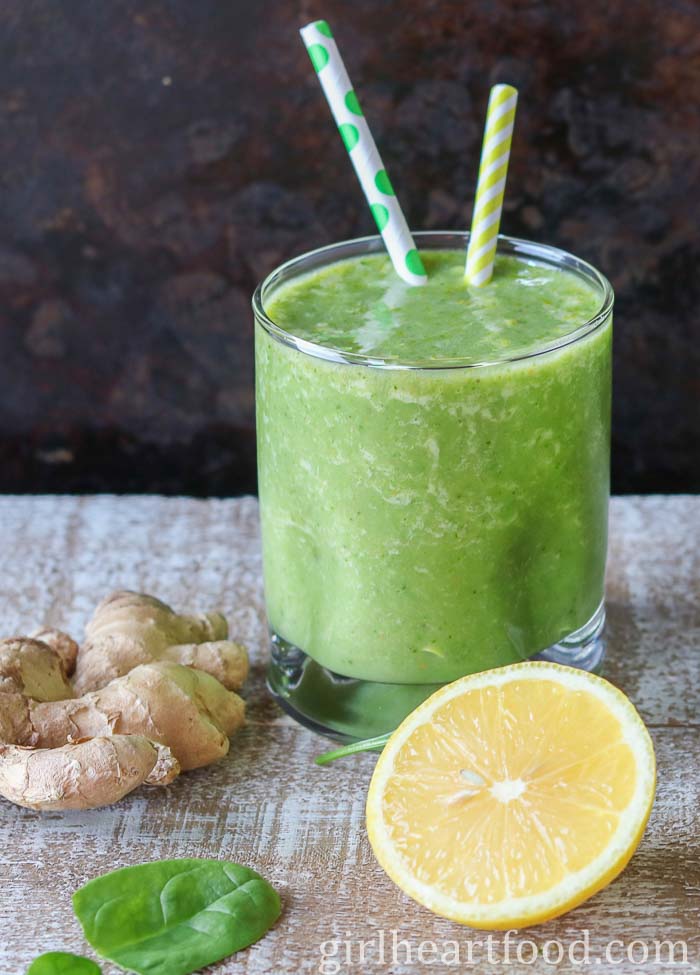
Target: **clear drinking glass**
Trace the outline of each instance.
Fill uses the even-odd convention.
[[[281,284],[345,258],[383,251],[381,237],[371,237],[334,244],[293,259],[270,274],[254,293],[259,488],[266,601],[273,646],[267,683],[284,708],[304,724],[343,741],[387,732],[439,685],[469,673],[537,656],[590,669],[598,668],[604,651],[603,590],[607,543],[610,439],[612,288],[593,266],[557,248],[511,238],[499,237],[499,252],[581,276],[600,296],[598,312],[567,335],[513,357],[478,363],[468,358],[418,362],[345,353],[296,338],[266,315],[266,304]],[[466,249],[468,233],[430,232],[414,234],[419,249]]]

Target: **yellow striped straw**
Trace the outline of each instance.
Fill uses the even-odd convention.
[[[492,277],[502,210],[518,94],[516,89],[509,85],[498,84],[492,87],[489,98],[484,135],[465,271],[467,281],[474,286],[481,286],[487,283]]]

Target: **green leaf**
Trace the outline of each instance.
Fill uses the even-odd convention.
[[[315,758],[315,764],[322,766],[328,764],[334,761],[357,753],[369,751],[382,750],[391,736],[391,732],[377,737],[354,742],[340,748],[323,753]]]
[[[124,968],[142,975],[186,975],[214,963],[260,939],[279,917],[281,910],[280,898],[272,886],[253,870],[228,861],[197,859],[180,859],[153,862],[117,870],[92,880],[73,895],[73,906],[88,941],[98,953]]]
[[[26,975],[101,975],[101,970],[96,963],[84,957],[65,952],[48,952],[36,958],[31,964]]]

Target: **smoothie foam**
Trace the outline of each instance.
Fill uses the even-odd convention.
[[[333,671],[366,680],[434,684],[535,654],[588,622],[602,600],[607,530],[611,319],[566,345],[566,339],[597,313],[602,295],[577,274],[511,256],[498,257],[493,281],[479,290],[465,285],[463,251],[422,251],[430,283],[416,289],[397,281],[387,257],[378,253],[338,262],[284,284],[265,299],[266,316],[290,335],[332,349],[384,359],[390,368],[333,361],[286,344],[259,324],[256,331],[259,472],[266,599],[270,623],[275,632]],[[495,364],[473,368],[438,368],[454,358]],[[400,368],[398,364],[422,360],[426,368]],[[531,355],[557,341],[561,348]]]
[[[338,262],[288,284],[272,297],[266,309],[273,321],[300,338],[335,349],[393,361],[434,360],[460,358],[475,362],[496,360],[530,352],[536,347],[562,338],[594,316],[601,298],[581,277],[507,255],[497,258],[493,279],[487,287],[469,287],[464,277],[464,254],[459,251],[426,251],[421,254],[429,278],[426,286],[411,287],[398,278],[386,254],[374,254]]]

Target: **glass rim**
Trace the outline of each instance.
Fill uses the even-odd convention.
[[[258,284],[253,295],[252,304],[256,320],[273,339],[304,354],[328,361],[380,369],[413,370],[479,369],[529,360],[567,347],[596,331],[608,322],[614,305],[614,292],[609,280],[590,263],[565,250],[550,245],[498,234],[498,251],[537,260],[541,263],[562,268],[596,285],[601,293],[601,302],[594,315],[569,333],[525,351],[488,359],[478,360],[465,356],[436,359],[407,359],[375,356],[341,350],[300,338],[273,321],[265,311],[264,300],[280,279],[296,271],[298,276],[353,256],[385,252],[381,235],[370,235],[331,243],[300,254],[279,265]],[[417,244],[433,239],[438,245],[428,249],[440,250],[439,242],[453,239],[465,253],[470,231],[431,230],[413,232]],[[342,251],[354,252],[343,257]]]

